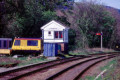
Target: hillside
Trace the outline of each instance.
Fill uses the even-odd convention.
[[[37,1],[31,0],[17,0],[14,2],[10,0],[7,0],[7,2],[4,2],[6,6],[4,6],[5,10],[5,11],[0,17],[1,22],[0,26],[0,37],[12,37],[10,38],[19,37],[41,37],[42,34],[41,33],[40,27],[44,25],[53,19],[58,21],[70,27],[69,38],[69,42],[70,46],[76,48],[97,47],[100,46],[100,37],[95,35],[96,33],[100,33],[102,31],[104,35],[103,36],[103,41],[104,47],[108,47],[112,46],[113,42],[115,43],[120,41],[120,14],[118,14],[118,10],[114,9],[115,8],[107,7],[105,10],[105,6],[96,4],[94,3],[84,2],[80,3],[72,4],[72,2],[65,2],[62,0],[56,0],[58,1],[53,0],[47,1],[49,0],[35,0]]]

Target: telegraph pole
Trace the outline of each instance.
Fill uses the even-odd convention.
[[[103,51],[103,33],[101,31],[101,51]]]
[[[103,34],[101,30],[101,33],[96,33],[96,35],[101,36],[101,51],[103,51]]]

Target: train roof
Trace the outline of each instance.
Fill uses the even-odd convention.
[[[0,38],[0,40],[12,40],[12,38]]]
[[[43,38],[15,38],[15,40],[41,40]]]

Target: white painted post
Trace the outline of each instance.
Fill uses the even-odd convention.
[[[103,51],[102,47],[103,49],[103,39],[102,41],[103,37],[102,36],[103,34],[101,31],[101,51]]]

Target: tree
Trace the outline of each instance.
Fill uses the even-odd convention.
[[[54,10],[56,2],[53,0],[49,1],[45,0],[17,0],[13,1],[15,0],[6,0],[5,4],[6,6],[5,5],[6,11],[5,15],[4,13],[3,15],[5,19],[6,24],[3,26],[5,26],[4,29],[1,29],[5,32],[1,35],[3,36],[6,37],[10,36],[8,37],[40,37],[41,35],[40,27],[42,26],[49,21],[53,19],[56,19],[56,15]],[[52,4],[54,5],[49,5]]]
[[[119,10],[111,7],[106,7],[106,10],[110,12],[115,19],[116,21],[116,25],[114,26],[115,28],[113,32],[111,40],[109,44],[110,47],[115,48],[115,46],[120,44],[120,14]]]
[[[110,14],[111,13],[107,11],[103,5],[99,5],[94,3],[95,2],[80,2],[82,3],[78,3],[74,4],[74,6],[72,10],[68,10],[64,11],[64,15],[67,19],[69,23],[71,23],[70,27],[76,31],[76,44],[78,47],[78,48],[82,47],[80,48],[92,47],[96,47],[100,46],[100,37],[95,35],[95,33],[100,32],[102,31],[104,35],[103,36],[104,47],[107,47],[109,42],[111,38],[111,34],[113,33],[115,22],[115,18]]]

